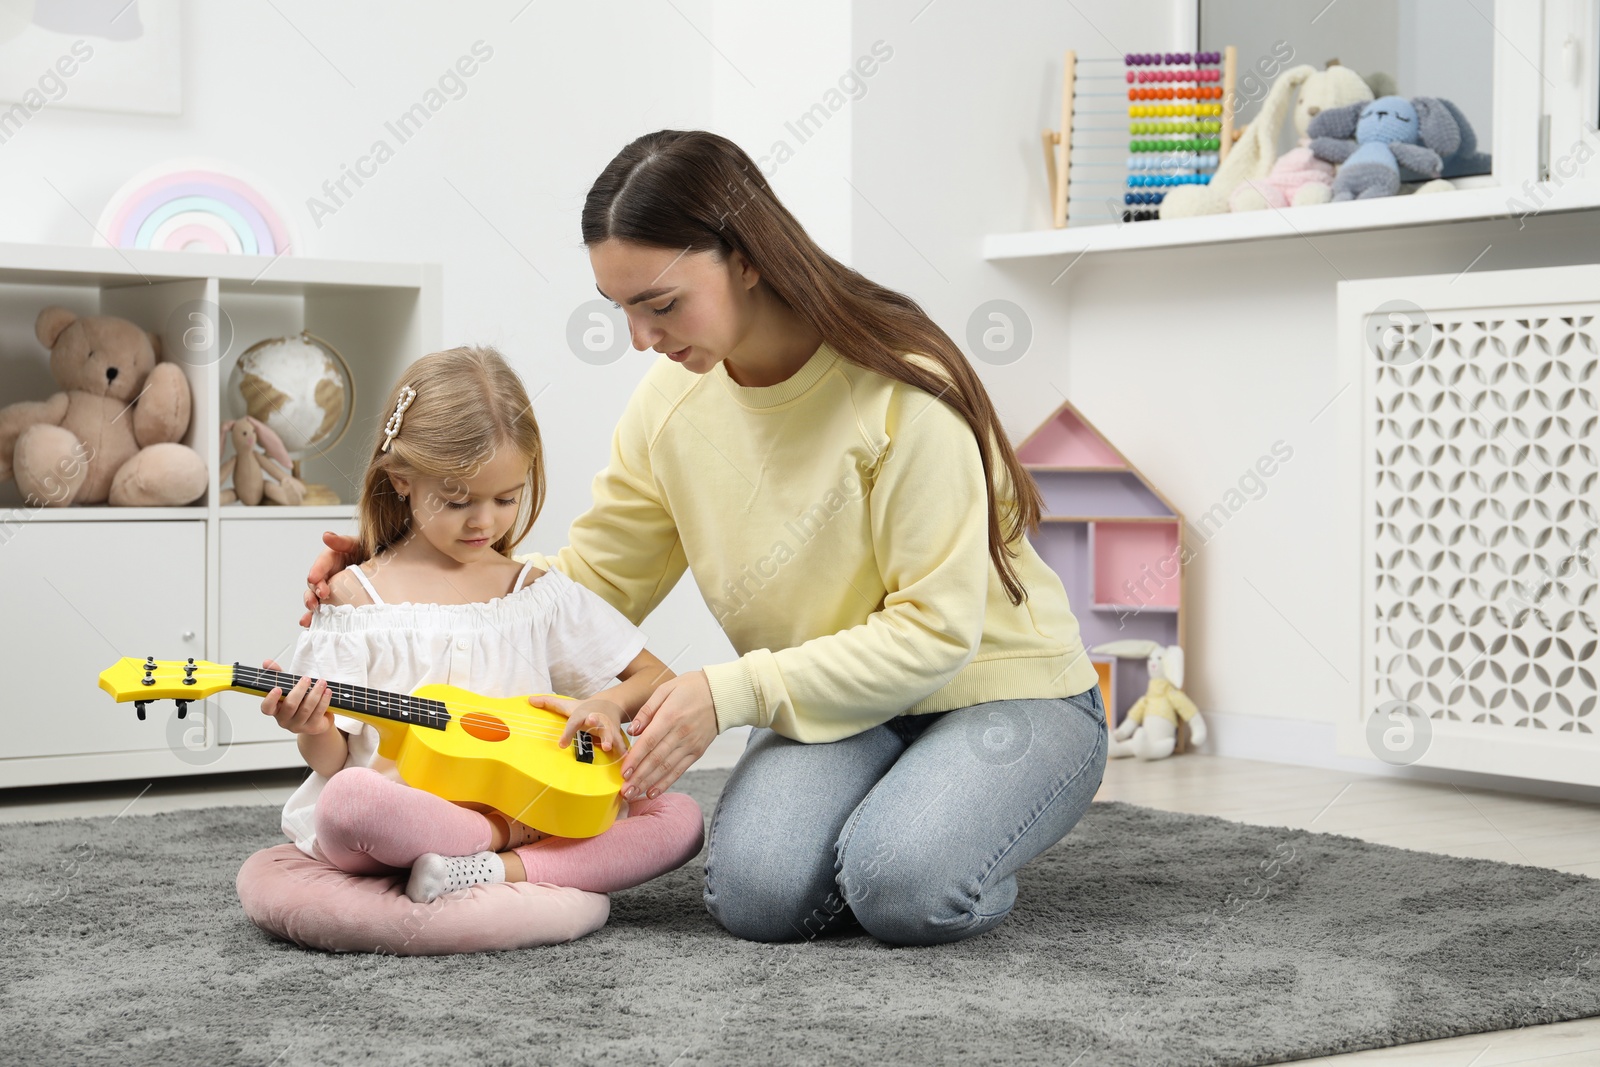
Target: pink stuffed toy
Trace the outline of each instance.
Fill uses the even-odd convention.
[[[1329,201],[1335,172],[1334,165],[1313,156],[1308,141],[1303,139],[1300,145],[1280,156],[1264,179],[1243,181],[1229,198],[1232,211],[1258,210],[1264,208],[1282,208]]]

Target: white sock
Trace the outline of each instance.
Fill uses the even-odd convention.
[[[505,882],[505,867],[498,854],[490,851],[483,851],[472,855],[459,857],[447,857],[434,853],[425,854],[416,860],[406,887],[406,895],[415,902],[424,903],[430,902],[442,894],[465,889],[478,884]]]

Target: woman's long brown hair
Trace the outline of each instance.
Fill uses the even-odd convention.
[[[1012,545],[1025,530],[1036,532],[1042,507],[1041,493],[1016,456],[983,385],[961,350],[911,298],[869,280],[824,252],[776,197],[758,167],[737,144],[710,132],[662,130],[640,137],[625,147],[605,168],[589,190],[582,214],[582,237],[587,246],[612,238],[671,250],[712,251],[724,259],[734,250],[743,253],[778,298],[818,330],[827,344],[847,361],[922,390],[953,407],[974,431],[986,479],[989,553],[1011,602],[1018,605],[1027,595],[1010,560],[1018,554]],[[999,514],[994,474],[996,452],[1017,499],[1004,518]],[[927,356],[943,368],[948,378],[905,358],[909,353]]]

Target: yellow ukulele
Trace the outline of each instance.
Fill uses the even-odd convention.
[[[605,753],[582,731],[565,750],[557,744],[567,720],[561,714],[527,704],[527,697],[491,698],[449,685],[431,684],[406,695],[329,681],[330,707],[375,726],[379,735],[379,754],[394,761],[405,783],[455,802],[485,805],[552,836],[576,838],[592,837],[608,829],[622,809],[620,753]],[[290,673],[189,659],[186,663],[125,657],[99,675],[99,686],[119,702],[133,701],[139,718],[145,719],[145,705],[154,700],[174,699],[182,719],[189,703],[226,689],[263,696],[275,687],[287,693],[301,678]]]

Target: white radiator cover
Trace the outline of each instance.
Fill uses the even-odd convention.
[[[1340,381],[1354,394],[1340,399],[1341,515],[1358,528],[1345,543],[1359,543],[1361,665],[1358,706],[1340,727],[1340,752],[1411,764],[1600,785],[1600,710],[1597,706],[1596,642],[1600,632],[1600,586],[1596,578],[1600,531],[1600,267],[1584,266],[1345,282],[1338,286]]]

